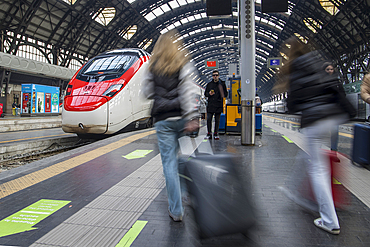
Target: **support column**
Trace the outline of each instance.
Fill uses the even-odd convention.
[[[242,117],[241,142],[242,145],[255,145],[255,95],[256,91],[255,74],[255,49],[256,45],[255,36],[255,5],[254,0],[238,0],[238,9],[239,23],[238,27],[239,29],[240,59],[241,91],[241,104],[242,109],[241,113]]]

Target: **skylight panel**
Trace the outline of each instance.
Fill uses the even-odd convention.
[[[175,29],[175,26],[172,24],[168,26],[167,29],[170,30]]]
[[[161,6],[160,7],[164,13],[165,13],[171,10],[169,6],[166,4],[164,4]]]
[[[202,18],[207,18],[207,17],[206,13],[201,13]]]
[[[339,11],[338,7],[335,4],[328,0],[319,0],[319,1],[321,5],[326,11],[332,15],[336,15]]]
[[[126,0],[130,3],[132,3],[136,1],[137,0]]]
[[[178,0],[178,2],[180,5],[181,6],[189,4],[185,1],[187,0]]]
[[[175,27],[181,26],[181,25],[180,21],[176,21],[178,22],[173,23]]]
[[[190,21],[195,21],[195,20],[194,16],[189,16],[188,19]]]
[[[151,12],[149,13],[144,17],[149,21],[149,22],[157,17]]]
[[[200,14],[197,14],[193,16],[195,17],[193,18],[197,19],[201,19],[202,18]]]
[[[180,7],[179,6],[179,5],[176,0],[174,0],[168,3],[172,8],[173,9]]]
[[[164,14],[163,10],[159,7],[157,8],[152,11],[157,17],[163,14]]]
[[[190,21],[186,18],[183,19],[182,19],[179,21],[183,24],[185,24]]]
[[[305,18],[303,21],[304,23],[312,32],[317,33],[317,30],[315,29],[321,29],[322,27],[319,23],[312,18]]]
[[[164,29],[159,32],[162,34],[163,34],[169,31],[168,30],[167,28]]]
[[[115,8],[113,7],[108,7],[103,9],[99,9],[98,13],[99,12],[100,12],[97,16],[95,15],[92,17],[95,18],[95,21],[105,26],[107,26],[114,17],[116,12]]]

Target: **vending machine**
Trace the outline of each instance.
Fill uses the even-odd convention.
[[[21,116],[29,116],[55,114],[59,114],[59,109],[58,105],[59,101],[59,87],[48,86],[44,85],[32,84],[22,84],[22,91]]]

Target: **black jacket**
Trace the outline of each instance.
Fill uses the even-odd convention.
[[[321,67],[322,63],[317,57],[314,52],[310,52],[292,61],[290,69],[289,80],[290,80],[288,94],[287,104],[290,112],[302,112],[301,123],[301,127],[305,127],[317,121],[326,117],[347,113],[351,117],[355,116],[356,112],[354,108],[345,96],[345,94],[339,90],[337,77],[328,75]]]
[[[222,88],[224,93],[224,97],[227,97],[227,91],[225,83],[221,80],[220,79],[217,83],[213,80],[207,84],[204,95],[208,98],[207,112],[210,113],[222,113],[223,111],[223,100],[221,96],[219,84]],[[211,96],[209,93],[212,90],[214,90],[215,94]]]
[[[182,116],[181,111],[181,107],[178,95],[179,73],[177,73],[171,77],[167,76],[163,76],[153,75],[154,84],[155,84],[154,92],[155,94],[153,98],[154,100],[151,115],[155,120],[155,122],[159,121],[164,120],[170,117],[177,117]]]

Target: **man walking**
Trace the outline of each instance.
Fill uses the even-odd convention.
[[[212,138],[212,121],[213,115],[215,116],[214,137],[215,140],[219,140],[219,136],[218,133],[221,113],[223,112],[223,98],[227,96],[227,91],[226,87],[225,82],[219,79],[219,74],[218,70],[214,70],[212,74],[213,80],[207,84],[205,92],[205,97],[209,98],[208,99],[207,112],[207,129],[208,131],[207,138]]]

